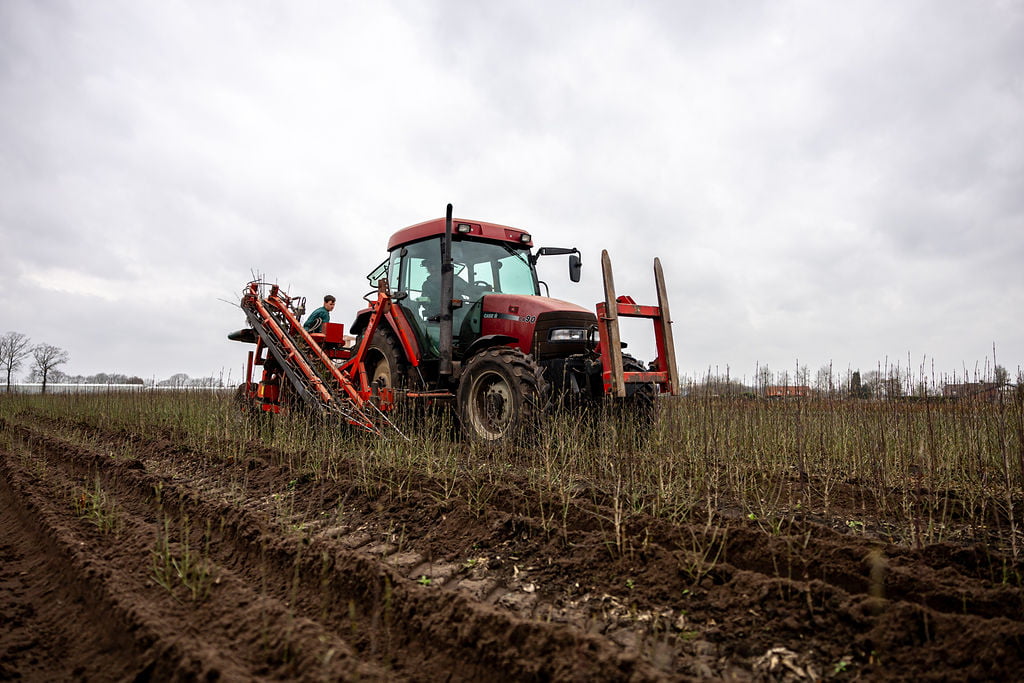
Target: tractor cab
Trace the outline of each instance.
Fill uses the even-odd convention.
[[[518,348],[530,354],[537,317],[543,313],[567,308],[585,323],[593,321],[593,313],[575,305],[541,296],[535,266],[538,256],[548,254],[571,254],[570,273],[574,280],[579,280],[579,257],[576,249],[544,248],[533,254],[531,235],[519,229],[476,221],[454,220],[451,235],[452,294],[451,305],[453,359],[461,359],[483,336]],[[367,276],[373,284],[385,277],[403,317],[419,343],[421,360],[439,357],[443,314],[442,277],[445,219],[435,219],[406,228],[394,234],[389,243],[390,257]]]

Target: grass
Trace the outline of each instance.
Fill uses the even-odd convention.
[[[210,534],[208,528],[205,536],[206,545],[202,551],[197,552],[191,545],[189,520],[187,516],[178,520],[177,532],[180,539],[177,543],[172,540],[171,521],[169,517],[164,518],[161,529],[158,533],[153,551],[151,568],[154,581],[177,598],[177,588],[183,586],[192,601],[202,601],[208,596],[213,583],[213,578],[209,568],[209,544]]]
[[[92,523],[103,533],[112,533],[117,534],[121,526],[119,514],[112,500],[102,488],[99,476],[96,476],[93,488],[83,488],[77,491],[74,497],[74,508],[79,517],[87,520]]]
[[[638,512],[667,519],[711,522],[723,514],[756,520],[767,533],[779,533],[782,524],[801,514],[851,533],[880,535],[887,540],[916,547],[942,541],[980,541],[1017,559],[1023,551],[1020,530],[1024,513],[1024,407],[1020,393],[998,402],[920,402],[817,399],[774,401],[736,396],[702,396],[660,400],[660,419],[646,439],[635,439],[600,411],[556,415],[532,448],[480,449],[447,437],[452,428],[445,415],[428,415],[423,424],[400,424],[410,440],[378,438],[302,416],[274,416],[271,424],[254,425],[237,417],[228,392],[184,391],[94,395],[0,396],[0,417],[7,421],[60,420],[64,435],[79,429],[85,439],[92,427],[123,432],[126,439],[166,439],[215,460],[246,457],[254,442],[273,447],[290,473],[283,483],[302,477],[330,480],[345,477],[381,500],[406,500],[425,476],[436,500],[460,499],[481,515],[500,491],[517,490],[534,501],[547,527],[565,527],[569,506],[586,497],[603,510],[611,548],[620,555],[638,539],[626,539],[627,517]],[[126,445],[109,449],[113,456],[131,452]]]

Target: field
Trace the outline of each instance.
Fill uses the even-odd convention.
[[[658,427],[645,439],[621,415],[563,415],[531,447],[489,452],[450,438],[443,416],[428,416],[426,426],[402,425],[409,438],[374,439],[298,416],[256,425],[236,416],[229,397],[205,392],[0,397],[0,679],[59,680],[81,679],[638,680],[706,678],[784,680],[900,678],[978,680],[1019,678],[1024,667],[1024,413],[1019,397],[998,404],[673,399],[661,401]]]

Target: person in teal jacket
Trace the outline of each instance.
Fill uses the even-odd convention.
[[[318,308],[311,313],[303,325],[304,329],[312,333],[323,332],[326,323],[330,321],[330,312],[334,309],[336,302],[335,297],[329,294],[324,297],[324,303],[322,307]]]

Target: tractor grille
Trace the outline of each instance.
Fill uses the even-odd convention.
[[[532,354],[537,361],[559,358],[582,353],[593,348],[594,336],[597,325],[596,315],[589,312],[563,311],[559,312],[547,312],[539,315],[536,323],[532,348]],[[586,329],[586,339],[579,341],[550,341],[552,330],[563,329]]]

